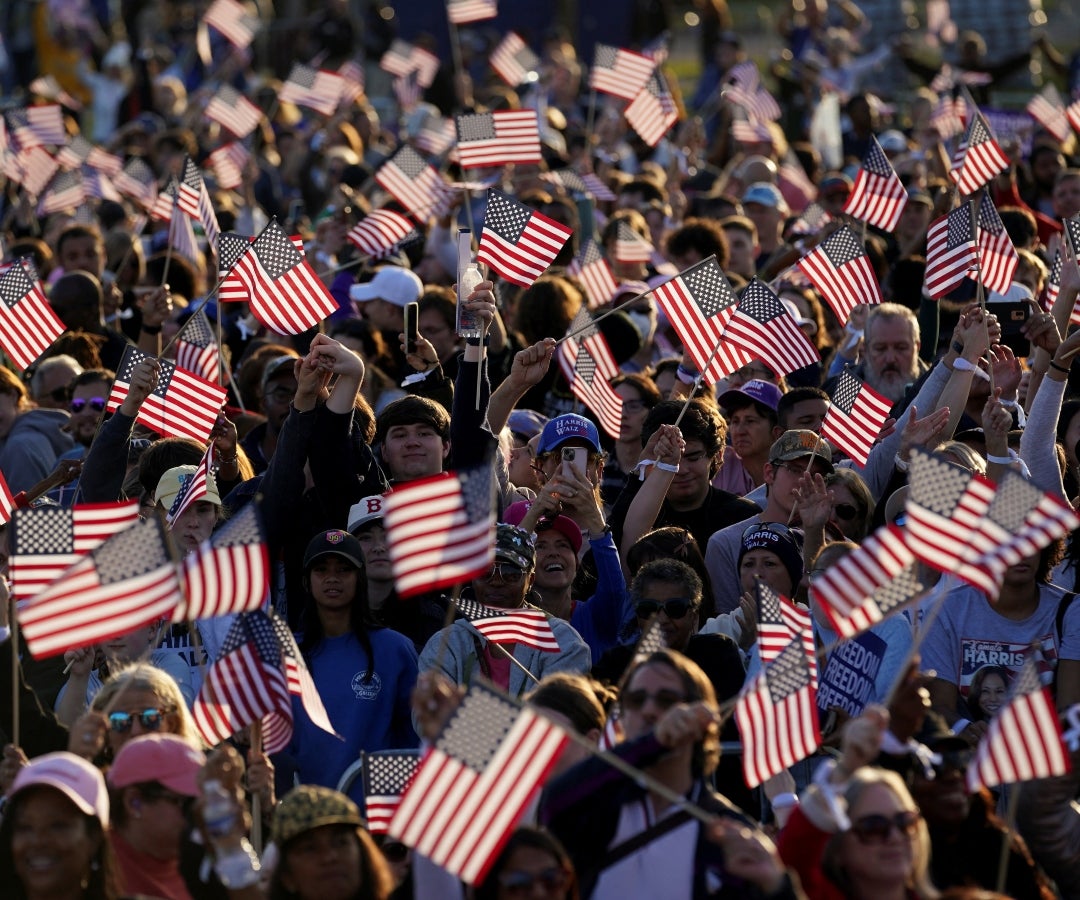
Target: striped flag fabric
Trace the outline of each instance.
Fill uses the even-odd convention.
[[[47,588],[84,555],[118,532],[129,527],[139,519],[139,506],[135,500],[116,503],[78,504],[70,508],[44,506],[17,510],[11,518],[10,568],[13,594],[20,606]]]
[[[495,17],[498,13],[497,0],[447,0],[447,11],[449,22],[453,25],[457,26],[490,19]]]
[[[1041,306],[1047,312],[1051,311],[1060,291],[1063,257],[1061,246],[1055,252],[1054,259],[1050,267],[1045,287],[1041,300]],[[1070,320],[1071,325],[1080,324],[1080,322]],[[1074,303],[1073,317],[1076,317],[1076,307]]]
[[[36,272],[28,258],[21,258],[9,266],[0,277],[0,346],[18,368],[26,370],[66,329],[47,300]]]
[[[891,163],[875,137],[871,134],[869,148],[844,207],[843,212],[872,226],[890,232],[894,230],[908,199],[907,191],[892,167]]]
[[[212,121],[216,122],[240,139],[245,138],[259,126],[263,113],[259,107],[231,85],[225,84],[220,87],[205,107],[205,115]]]
[[[40,659],[105,641],[162,618],[171,618],[174,608],[182,599],[179,580],[168,550],[162,523],[155,516],[135,522],[88,552],[20,610],[18,615],[31,655]]]
[[[248,15],[245,7],[236,0],[214,0],[203,16],[203,22],[217,30],[236,48],[242,50],[248,47],[253,41],[258,22],[254,17]]]
[[[507,33],[490,56],[491,67],[508,86],[515,88],[523,83],[536,80],[540,65],[540,59],[516,32],[511,31]]]
[[[415,71],[418,85],[425,89],[431,85],[440,66],[438,57],[426,50],[400,39],[395,39],[380,60],[379,67],[394,77],[405,78]]]
[[[193,262],[197,262],[200,256],[199,245],[194,232],[192,221],[176,204],[172,210],[168,232],[168,244],[176,252]]]
[[[415,775],[420,763],[420,752],[416,750],[387,750],[362,753],[362,775],[364,795],[365,816],[370,834],[385,834],[401,800],[401,796]]]
[[[179,607],[173,617],[174,622],[222,616],[259,609],[269,592],[270,580],[269,558],[257,503],[251,502],[230,518],[191,554],[184,558],[182,576],[186,603]],[[213,451],[212,444],[199,469],[204,468]]]
[[[1056,141],[1063,142],[1068,138],[1071,132],[1070,124],[1060,92],[1052,82],[1048,82],[1042,89],[1031,98],[1026,107],[1028,114],[1048,132]]]
[[[164,436],[189,437],[206,444],[220,410],[225,404],[226,390],[183,369],[169,360],[161,359],[157,385],[141,406],[136,420],[153,431]],[[125,351],[107,402],[107,412],[115,412],[127,396],[133,370],[142,360],[155,358],[129,345]]]
[[[157,195],[149,211],[150,218],[158,221],[171,222],[174,210],[178,208],[179,184],[175,177],[170,177],[168,183]]]
[[[830,405],[820,431],[821,437],[831,442],[861,467],[866,466],[871,448],[880,435],[885,422],[890,414],[892,403],[848,371],[843,371],[840,376],[832,393]]]
[[[94,198],[121,203],[123,199],[114,186],[109,176],[102,171],[86,166],[81,171],[86,198],[80,206],[89,209],[87,201]],[[96,214],[90,211],[89,218],[90,222],[97,224]],[[133,235],[139,232],[132,231]]]
[[[512,831],[551,770],[569,739],[555,723],[485,686],[473,684],[436,741],[425,754],[388,827],[388,833],[468,884],[481,883]]]
[[[614,246],[614,259],[620,263],[647,263],[651,260],[654,249],[650,241],[641,236],[624,218],[618,222]]]
[[[618,288],[607,262],[597,242],[591,238],[585,242],[578,256],[567,268],[567,275],[578,278],[584,287],[589,301],[588,306],[591,311],[607,304],[615,294]]]
[[[447,152],[456,143],[456,128],[453,120],[436,115],[427,116],[417,133],[412,137],[412,141],[417,149],[431,156],[440,156]]]
[[[969,792],[975,792],[981,787],[991,787],[1067,774],[1071,771],[1071,758],[1064,745],[1060,722],[1051,693],[1040,681],[1039,664],[1042,653],[1036,648],[1032,648],[1010,689],[1006,703],[991,720],[985,735],[976,748],[974,758],[968,767],[966,779]]]
[[[233,141],[211,151],[208,157],[219,187],[224,190],[231,190],[241,186],[243,179],[243,170],[247,165],[250,158],[250,154],[243,144],[237,141]]]
[[[758,675],[744,686],[735,705],[735,716],[743,744],[743,771],[747,786],[753,788],[813,753],[821,743],[816,708],[817,683],[811,664],[814,659],[813,651],[808,653],[802,638],[793,637],[771,662],[764,663]]]
[[[114,177],[114,185],[120,192],[136,201],[147,210],[153,207],[158,194],[157,185],[157,179],[149,165],[142,158],[134,157],[125,164],[121,172]]]
[[[330,734],[338,736],[330,720],[311,675],[301,654],[293,634],[284,620],[274,613],[270,613],[269,618],[283,655],[287,687],[290,694],[298,698],[306,714],[314,725]],[[291,739],[291,733],[281,735],[286,745]],[[259,612],[254,615],[266,615]]]
[[[11,518],[16,508],[14,497],[4,477],[2,472],[0,472],[0,524],[7,523]]]
[[[542,159],[537,111],[530,109],[518,110],[499,110],[489,113],[459,115],[456,119],[459,161],[463,169],[504,165],[512,163],[540,163]]]
[[[958,192],[963,195],[970,195],[985,185],[1009,166],[1009,162],[994,137],[981,113],[975,110],[963,139],[963,154],[959,167],[952,173],[956,179]]]
[[[759,71],[755,62],[747,60],[733,66],[727,74],[727,85],[723,91],[724,97],[742,108],[753,121],[770,122],[780,118],[781,110],[776,100],[762,84]]]
[[[646,85],[626,108],[624,114],[628,123],[647,145],[655,147],[679,118],[678,110],[662,73],[658,69],[652,75]]]
[[[750,362],[753,358],[745,349],[724,340],[723,336],[738,303],[738,298],[713,255],[654,289],[654,295],[703,376],[704,383],[712,384]]]
[[[411,147],[404,145],[380,167],[375,176],[376,182],[402,204],[417,221],[424,222],[430,217],[447,190],[445,181],[436,169],[432,166]]]
[[[271,221],[239,257],[223,281],[219,297],[223,300],[244,290],[252,312],[267,327],[281,334],[300,334],[317,325],[337,308],[336,302],[275,218]]]
[[[344,91],[343,78],[338,73],[319,69],[297,62],[293,66],[279,93],[279,101],[309,108],[325,116],[330,116],[336,111]]]
[[[390,210],[378,209],[370,213],[348,232],[347,239],[363,253],[373,258],[383,257],[396,246],[416,233],[414,226],[405,216]]]
[[[792,235],[808,236],[818,234],[826,224],[832,220],[832,216],[816,201],[812,201],[792,225],[790,231]]]
[[[1003,294],[1007,293],[1011,286],[1014,274],[1019,263],[1019,258],[1006,229],[987,191],[979,206],[977,241],[979,253],[979,276],[987,290]]]
[[[1080,133],[1080,98],[1072,103],[1065,109],[1066,117],[1073,130]]]
[[[489,570],[493,564],[495,516],[492,503],[493,482],[490,466],[481,465],[477,468],[446,473],[405,483],[386,496],[384,503],[384,521],[393,573],[398,594],[404,598],[467,581]]]
[[[610,380],[620,373],[605,338],[593,324],[589,311],[583,307],[570,324],[569,332],[576,335],[561,342],[557,350],[559,365],[573,395],[595,415],[600,426],[612,437],[617,439],[621,430],[623,401],[610,385]]]
[[[841,324],[846,324],[852,311],[860,304],[878,304],[882,302],[881,290],[869,257],[854,232],[845,224],[828,236],[799,262],[798,266],[830,306]]]
[[[16,167],[17,176],[9,175],[12,179],[21,183],[27,194],[33,197],[38,197],[45,189],[59,167],[58,163],[42,145],[35,145],[20,151],[17,156],[11,157],[12,163]]]
[[[121,158],[98,147],[81,135],[75,135],[67,145],[59,149],[55,155],[55,159],[63,168],[72,169],[79,169],[85,165],[114,176],[120,172],[123,166],[123,162]]]
[[[216,247],[220,230],[210,197],[199,168],[189,156],[185,159],[182,179],[178,183],[177,205],[189,216],[200,223],[211,247]]]
[[[488,194],[483,227],[476,260],[485,264],[512,283],[527,288],[547,269],[572,235],[572,230],[560,224],[492,187]]]
[[[55,77],[50,75],[40,76],[31,81],[29,88],[30,93],[45,100],[55,101],[72,110],[78,111],[82,109],[82,104],[63,89]]]
[[[4,115],[9,133],[18,142],[20,149],[43,145],[64,145],[69,141],[64,123],[62,107],[58,104],[49,104],[9,109]]]
[[[811,672],[816,678],[817,670],[811,615],[808,609],[797,605],[773,590],[758,578],[755,583],[755,595],[757,606],[758,648],[762,664],[771,662],[779,656],[792,639],[799,639],[809,654]],[[758,533],[763,536],[770,533],[764,529]]]
[[[646,85],[655,68],[654,60],[641,54],[602,43],[596,43],[593,65],[590,74],[589,86],[593,90],[627,100],[632,101]]]
[[[960,98],[955,98],[950,94],[944,94],[939,97],[931,113],[930,123],[937,131],[943,141],[947,141],[963,133],[965,129],[965,121],[967,114],[967,107],[965,101]]]
[[[38,216],[45,216],[65,210],[73,209],[85,202],[87,195],[83,177],[79,170],[59,170],[52,178],[39,200],[37,211]]]
[[[914,555],[908,547],[903,529],[891,523],[878,529],[864,540],[861,546],[840,558],[819,577],[812,579],[810,589],[812,600],[822,612],[835,632],[842,638],[849,639],[869,629],[888,616],[901,610],[915,600],[926,588],[919,579]]]
[[[820,361],[819,355],[795,320],[787,311],[776,294],[756,276],[744,290],[724,332],[723,339],[742,348],[753,358],[761,359],[780,376]]]
[[[194,473],[180,476],[180,488],[165,516],[166,523],[170,530],[178,519],[191,505],[207,495],[208,485],[212,484],[216,485],[213,462],[214,444],[210,441]]]
[[[347,60],[338,68],[337,73],[342,79],[342,104],[350,104],[364,96],[365,90],[366,75],[361,63],[355,60]]]
[[[947,294],[966,277],[978,260],[976,240],[972,222],[972,201],[969,200],[953,211],[935,221],[927,231],[927,262],[924,282],[930,297],[941,298]]]
[[[542,610],[531,607],[515,609],[493,609],[473,600],[458,598],[453,601],[461,615],[481,634],[490,642],[498,644],[521,644],[543,652],[559,652],[560,648],[547,616]]]

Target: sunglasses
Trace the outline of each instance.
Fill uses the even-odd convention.
[[[855,519],[858,514],[858,510],[854,505],[848,504],[836,504],[833,508],[836,517],[845,521],[850,521]]]
[[[479,577],[486,581],[492,581],[498,576],[505,584],[515,584],[521,581],[524,575],[523,570],[518,567],[508,564],[495,563],[490,571]]]
[[[148,708],[139,713],[114,712],[108,715],[110,727],[116,733],[126,733],[132,729],[134,719],[138,719],[143,729],[147,731],[159,731],[169,710],[154,708]]]
[[[646,702],[650,700],[659,708],[665,711],[680,703],[685,702],[685,697],[676,691],[668,690],[660,690],[653,695],[643,689],[622,692],[618,702],[624,710],[633,711],[638,711],[643,708]]]
[[[951,771],[965,772],[974,755],[974,750],[955,750],[938,753],[942,761],[933,765],[933,770],[936,776],[941,777]]]
[[[784,537],[792,537],[791,529],[782,523],[777,522],[769,523],[764,523],[758,522],[751,525],[744,530],[742,537],[744,541],[751,535],[755,533],[767,532]]]
[[[174,806],[183,813],[186,814],[193,804],[195,798],[164,791],[151,790],[149,791],[143,791],[142,795],[147,802],[164,802]]]
[[[88,400],[83,398],[78,398],[71,400],[69,407],[71,412],[75,414],[81,413],[88,403],[92,411],[97,412],[102,412],[106,406],[106,398],[100,397],[93,397]]]
[[[851,826],[851,831],[863,844],[882,843],[888,839],[894,828],[902,835],[913,835],[921,817],[918,811],[901,811],[892,816],[888,816],[877,814],[868,815],[854,821]]]
[[[568,886],[569,878],[568,873],[560,867],[551,867],[538,872],[510,871],[499,874],[499,884],[509,897],[524,897],[532,894],[534,886],[538,884],[547,891],[552,892],[562,891]]]
[[[695,605],[691,600],[683,598],[676,598],[665,601],[661,601],[649,599],[642,599],[635,604],[635,611],[638,618],[647,619],[663,611],[670,620],[682,619]]]

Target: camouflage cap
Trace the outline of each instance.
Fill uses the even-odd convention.
[[[770,463],[782,462],[805,458],[809,456],[816,456],[825,466],[828,472],[833,472],[831,447],[817,433],[804,429],[786,431],[771,447],[769,457]]]
[[[275,807],[272,829],[272,839],[279,848],[294,838],[321,826],[339,824],[366,826],[356,804],[344,794],[325,787],[313,785],[299,785],[288,792]]]
[[[495,561],[500,562],[506,562],[516,566],[527,572],[533,570],[535,563],[535,552],[528,533],[521,529],[505,523],[499,523],[496,532]]]

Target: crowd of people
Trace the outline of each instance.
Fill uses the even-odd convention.
[[[1007,567],[998,596],[923,564],[919,602],[841,641],[813,585],[883,525],[904,526],[912,455],[920,451],[995,481],[1012,472],[1071,504],[1080,498],[1080,383],[1074,377],[1080,268],[1064,222],[1080,215],[1080,152],[1075,134],[1061,140],[1033,121],[1028,134],[1001,137],[1010,162],[988,191],[1020,259],[1010,291],[984,298],[972,275],[940,301],[924,289],[929,225],[956,205],[943,104],[966,84],[981,104],[1035,52],[1079,99],[1078,70],[1045,38],[1016,60],[990,60],[978,34],[964,33],[932,63],[906,38],[869,40],[869,22],[854,3],[810,0],[781,15],[777,64],[761,74],[781,102],[776,120],[754,122],[726,88],[746,84],[747,48],[724,2],[699,2],[703,75],[692,99],[674,92],[681,120],[653,147],[628,126],[624,101],[589,91],[589,64],[559,27],[534,41],[538,77],[512,90],[487,68],[484,26],[468,30],[459,73],[448,59],[420,97],[407,97],[376,64],[391,36],[334,1],[297,25],[294,57],[332,70],[366,52],[367,87],[327,116],[279,99],[281,82],[214,34],[209,64],[197,51],[196,10],[182,4],[12,3],[0,63],[13,106],[62,101],[68,129],[124,159],[143,159],[161,181],[197,162],[222,230],[255,236],[274,218],[303,239],[305,262],[337,302],[338,310],[303,335],[274,333],[245,304],[218,300],[214,246],[186,257],[168,222],[148,220],[131,200],[97,199],[46,215],[5,168],[1,231],[4,264],[29,260],[65,333],[30,367],[0,366],[0,473],[19,504],[67,509],[128,499],[165,522],[179,561],[250,504],[258,504],[273,576],[265,606],[288,624],[335,733],[326,732],[296,697],[288,748],[268,754],[250,728],[211,748],[190,712],[210,666],[221,657],[233,617],[153,623],[56,657],[35,658],[8,627],[11,526],[0,527],[4,641],[0,646],[0,726],[10,739],[0,760],[0,893],[27,900],[259,898],[795,898],[1080,897],[1078,773],[1024,781],[1021,788],[968,791],[964,774],[1033,653],[1063,716],[1080,700],[1080,539],[1076,532]],[[359,759],[399,749],[418,756],[437,742],[470,686],[489,685],[575,734],[478,885],[469,885],[370,823]],[[470,292],[458,292],[458,228],[484,229],[484,192],[459,191],[378,261],[365,258],[348,234],[377,208],[408,212],[372,176],[401,145],[418,147],[455,112],[536,108],[545,160],[464,172],[443,154],[431,157],[451,181],[488,182],[574,232],[547,271],[526,287],[490,273]],[[818,658],[817,711],[822,747],[760,786],[748,787],[732,702],[762,669],[758,597],[765,588],[808,609]],[[713,256],[737,293],[755,278],[769,284],[816,353],[815,363],[786,373],[757,358],[709,384],[652,292],[673,276]],[[493,561],[464,584],[419,593],[399,589],[386,499],[415,481],[480,466],[494,473]],[[795,264],[840,226],[864,156],[876,140],[903,183],[907,201],[892,232],[853,223],[885,299],[841,317]],[[151,432],[139,419],[181,334],[205,314],[220,355],[217,377],[229,396],[205,442]],[[573,392],[559,346],[583,310],[593,318],[620,373],[609,382],[622,407],[617,432]],[[845,372],[854,375],[893,406],[863,465],[820,434]],[[233,86],[262,110],[236,189],[220,189],[207,158],[230,137],[204,110],[222,84]],[[542,610],[557,649],[491,639],[458,609],[459,598],[495,611]],[[598,299],[573,264],[594,237],[618,289]],[[211,445],[214,471],[197,501],[170,515]],[[126,372],[116,411],[105,411],[129,347],[148,355]],[[818,107],[839,99],[839,132],[821,136]],[[898,62],[910,81],[885,86],[872,74]],[[557,171],[596,175],[587,195]],[[416,303],[417,334],[406,335],[405,310]],[[460,314],[481,325],[463,337]]]

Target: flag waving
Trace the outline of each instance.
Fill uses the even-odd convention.
[[[832,394],[830,406],[820,430],[821,436],[830,441],[862,467],[866,466],[871,448],[880,435],[885,422],[890,414],[892,403],[849,372],[844,370],[840,376]]]
[[[615,294],[618,288],[607,262],[595,240],[591,238],[585,242],[578,256],[567,268],[567,274],[578,278],[585,288],[589,303],[589,309],[595,309],[608,303]]]
[[[480,167],[500,166],[512,163],[534,164],[542,160],[537,112],[532,109],[518,110],[499,110],[489,113],[461,115],[456,118],[460,165],[464,169]]]
[[[374,834],[385,834],[401,800],[401,796],[415,775],[420,763],[419,750],[389,750],[362,753],[362,774],[364,790],[365,812],[369,833]]]
[[[647,56],[602,43],[596,43],[589,84],[593,90],[632,101],[646,85],[655,68],[655,61]]]
[[[724,332],[724,340],[736,344],[754,358],[761,359],[780,376],[820,361],[820,357],[793,317],[789,314],[776,294],[756,276],[745,289]]]
[[[799,267],[831,307],[841,324],[846,324],[853,309],[860,304],[878,304],[882,302],[881,290],[869,257],[853,231],[847,225],[843,225],[825,239],[798,263]]]
[[[908,198],[906,190],[876,138],[871,133],[870,146],[857,176],[851,193],[844,207],[843,212],[872,226],[890,232],[895,229]]]
[[[587,309],[583,307],[572,322],[568,333],[578,333],[562,342],[557,349],[560,368],[574,396],[596,415],[599,423],[610,436],[617,439],[621,429],[623,401],[610,385],[610,379],[618,375],[619,371],[606,340],[596,327],[591,325],[592,320]]]
[[[43,291],[36,272],[28,259],[19,259],[9,266],[0,277],[0,345],[19,369],[26,369],[65,331],[65,327],[54,312]]]
[[[959,194],[970,195],[988,183],[999,173],[1008,168],[1009,162],[994,137],[981,113],[976,109],[970,121],[961,145],[963,151],[958,165],[951,174],[956,180]]]
[[[977,261],[976,237],[973,226],[972,202],[969,200],[953,211],[937,220],[930,226],[927,236],[927,260],[925,276],[925,286],[931,297],[940,298],[946,295],[965,278]]]
[[[1002,221],[988,193],[985,193],[979,206],[979,216],[977,236],[980,277],[987,290],[1003,294],[1007,293],[1012,283],[1013,277],[1019,263],[1019,258]]]
[[[505,278],[517,285],[527,288],[548,268],[573,234],[572,230],[533,210],[511,197],[494,188],[489,191],[477,261],[486,264]]]
[[[492,643],[505,644],[519,643],[544,652],[559,652],[560,648],[547,616],[543,610],[530,607],[504,610],[491,608],[472,600],[458,598],[454,601],[458,610],[480,634]]]

